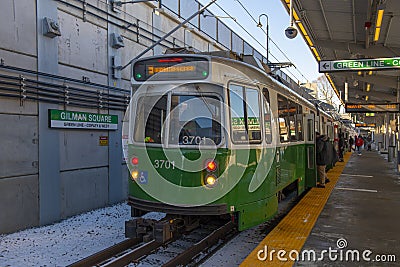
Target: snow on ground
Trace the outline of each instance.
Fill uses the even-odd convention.
[[[204,267],[216,267],[227,266],[231,267],[235,266],[239,266],[243,261],[257,246],[265,237],[265,225],[263,224],[247,230],[242,232],[231,240],[206,261],[199,266]]]
[[[114,206],[91,211],[65,220],[59,223],[41,227],[33,228],[10,234],[4,235],[0,235],[0,267],[10,266],[14,267],[37,266],[65,266],[75,262],[95,253],[112,245],[120,242],[125,239],[124,234],[124,222],[130,219],[130,208],[125,202]],[[260,225],[242,232],[201,265],[206,267],[215,266],[238,266],[265,236],[268,231],[269,222]],[[152,212],[142,216],[143,218],[154,219],[158,220],[165,217],[165,213]]]
[[[7,266],[65,266],[119,242],[125,239],[124,234],[124,222],[130,219],[130,208],[125,202],[114,206],[91,211],[87,213],[70,218],[58,223],[37,228],[33,228],[10,234],[4,235],[0,235],[0,267]]]

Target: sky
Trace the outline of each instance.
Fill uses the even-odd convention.
[[[216,4],[217,4],[227,11],[229,14],[261,43],[266,47],[266,35],[256,24],[253,20],[242,7],[240,3],[245,7],[254,18],[258,21],[258,17],[262,14],[267,14],[269,22],[269,39],[275,42],[286,55],[283,55],[271,41],[269,43],[269,61],[274,62],[292,62],[296,67],[286,68],[285,73],[301,83],[314,81],[321,75],[318,71],[318,64],[311,51],[306,44],[300,33],[293,39],[288,39],[285,35],[285,30],[289,25],[289,15],[280,0],[216,0],[218,1],[208,8],[217,16],[227,16]],[[220,19],[265,56],[267,51],[261,46],[236,24],[234,20],[227,18]],[[262,15],[261,20],[264,31],[266,27],[266,17]],[[201,4],[206,4],[210,0],[200,0]]]

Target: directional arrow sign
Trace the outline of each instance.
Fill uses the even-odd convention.
[[[370,70],[393,69],[400,69],[400,57],[390,58],[366,59],[348,60],[324,61],[319,61],[319,73],[327,72],[348,71],[360,71],[358,70],[365,71]]]

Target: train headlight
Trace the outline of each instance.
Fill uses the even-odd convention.
[[[137,179],[139,175],[139,171],[135,169],[135,171],[134,169],[131,173],[132,180],[136,180]]]
[[[205,182],[206,186],[211,187],[215,186],[215,185],[217,182],[217,178],[213,175],[207,175],[205,179]]]
[[[206,167],[207,171],[212,172],[214,172],[217,168],[217,163],[213,160],[208,160],[206,163]]]

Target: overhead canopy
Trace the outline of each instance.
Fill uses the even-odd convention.
[[[391,58],[400,56],[400,0],[293,0],[294,12],[294,19],[305,41],[309,46],[317,61],[350,60],[373,58]],[[397,95],[400,88],[400,69],[379,68],[372,70],[366,70],[359,68],[355,70],[350,70],[337,72],[330,71],[326,72],[338,95],[341,94],[344,102],[345,81],[348,83],[348,103],[391,103],[400,102]],[[281,0],[289,13],[289,6],[290,0]]]

